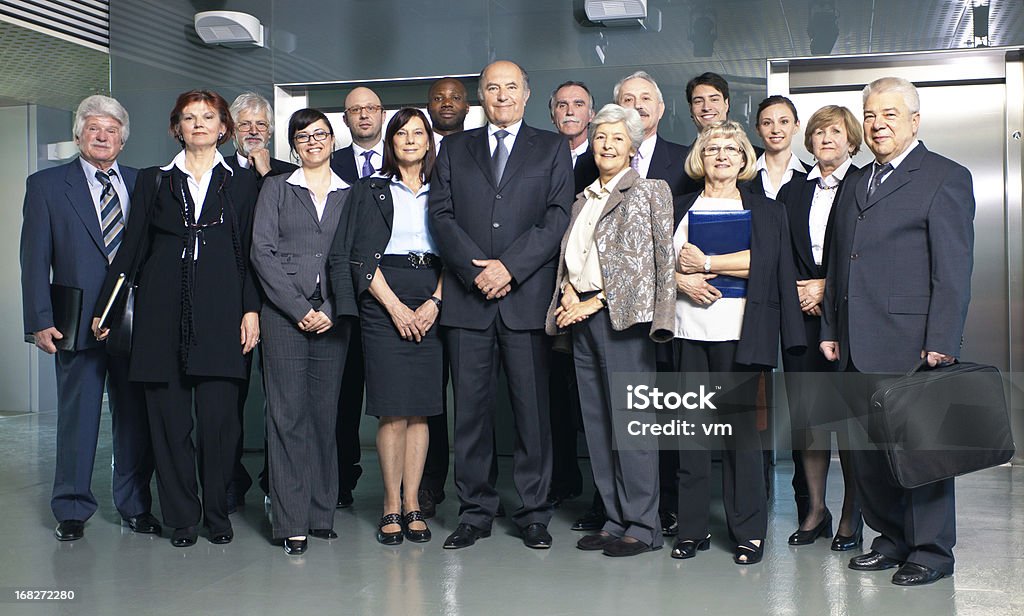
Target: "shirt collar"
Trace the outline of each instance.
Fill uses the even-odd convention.
[[[243,155],[240,151],[236,151],[236,159],[239,165],[243,169],[248,169],[250,165],[250,162],[247,156]]]
[[[804,172],[804,168],[803,165],[795,154],[792,153],[787,163],[787,170],[792,170],[796,172]],[[758,171],[767,170],[766,159],[766,155],[761,153],[756,162],[756,170]]]
[[[488,137],[492,136],[499,130],[505,130],[514,138],[516,137],[522,125],[523,121],[521,118],[520,120],[503,129],[500,129],[495,125],[489,122],[487,125]]]
[[[101,185],[95,174],[100,171],[99,169],[81,157],[78,158],[80,162],[88,183],[91,184]],[[123,184],[124,180],[119,169],[117,162],[115,161],[108,170],[107,173],[112,169]]]
[[[830,186],[835,185],[842,181],[852,165],[852,158],[848,158],[841,165],[832,172],[829,176],[824,179],[825,185]],[[816,180],[822,178],[820,167],[816,164],[808,174],[807,181]]]
[[[920,142],[918,139],[915,139],[913,143],[901,154],[889,162],[893,169],[897,168],[910,153],[917,147]]]
[[[413,195],[411,188],[404,184],[399,177],[395,176],[390,179],[391,186],[396,186],[405,191]],[[429,192],[430,183],[426,181],[414,195],[415,197],[419,197]]]
[[[300,167],[287,177],[285,181],[290,184],[304,188],[309,189],[309,187],[302,167]],[[338,190],[348,189],[351,186],[343,180],[331,170],[331,182],[329,186],[328,193]]]
[[[625,174],[633,168],[627,165],[624,169],[621,170],[606,183],[602,186],[600,178],[597,179],[585,189],[588,198],[592,198],[599,197],[605,194],[610,194],[615,188]]]
[[[375,145],[368,149],[364,148],[360,146],[354,142],[352,144],[354,153],[357,158],[362,156],[363,152],[370,150],[377,154],[383,158],[383,139],[380,139]]]
[[[198,178],[194,178],[191,173],[187,169],[185,165],[186,152],[183,148],[168,164],[160,168],[163,171],[169,171],[175,166],[186,175],[198,181]],[[210,170],[219,164],[225,168],[229,174],[233,175],[233,170],[226,162],[223,156],[219,151],[215,150],[214,163]]]
[[[571,150],[571,154],[577,157],[582,155],[586,153],[586,152],[589,147],[589,140],[585,140],[580,146],[576,148]]]

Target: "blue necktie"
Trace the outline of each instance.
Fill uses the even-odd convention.
[[[894,168],[889,162],[882,165],[876,162],[873,165],[873,172],[868,189],[867,196],[870,199],[873,194],[880,185],[887,174]]]
[[[108,174],[98,170],[95,175],[103,187],[100,198],[101,214],[101,227],[108,261],[112,261],[121,242],[124,228],[124,219],[117,193],[112,185],[110,177],[116,175],[115,171],[111,169]]]
[[[504,138],[510,134],[507,130],[499,130],[494,133],[496,140],[496,146],[492,156],[492,169],[496,185],[500,184],[502,175],[509,156],[509,153],[504,141]]]
[[[366,177],[373,174],[375,170],[371,162],[371,159],[373,154],[373,150],[368,150],[360,154],[364,157],[364,161],[361,170],[360,177]]]

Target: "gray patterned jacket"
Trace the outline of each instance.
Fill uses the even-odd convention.
[[[676,292],[674,275],[673,220],[673,203],[670,188],[663,180],[644,180],[631,168],[618,182],[606,203],[595,230],[595,238],[612,327],[619,332],[639,323],[651,323],[650,337],[660,343],[674,338]],[[565,256],[567,241],[587,198],[582,192],[573,204],[570,224],[562,240],[555,290],[548,312],[545,329],[549,336],[567,332],[556,327],[554,312],[560,301],[560,290],[567,279]]]

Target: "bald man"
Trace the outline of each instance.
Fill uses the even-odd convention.
[[[331,168],[342,180],[353,185],[357,179],[371,175],[381,168],[383,157],[383,148],[382,131],[385,114],[381,99],[373,90],[365,87],[356,87],[345,98],[344,122],[351,132],[352,144],[335,152],[331,162]]]

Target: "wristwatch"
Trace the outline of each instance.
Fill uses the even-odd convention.
[[[607,298],[603,292],[604,291],[600,291],[596,296],[597,298],[601,303],[604,308],[608,308],[608,305]]]
[[[438,310],[440,310],[442,305],[442,299],[437,297],[438,296],[432,296],[428,299],[434,303]]]
[[[711,271],[711,256],[708,254],[705,258],[703,267],[704,273],[710,273]]]

